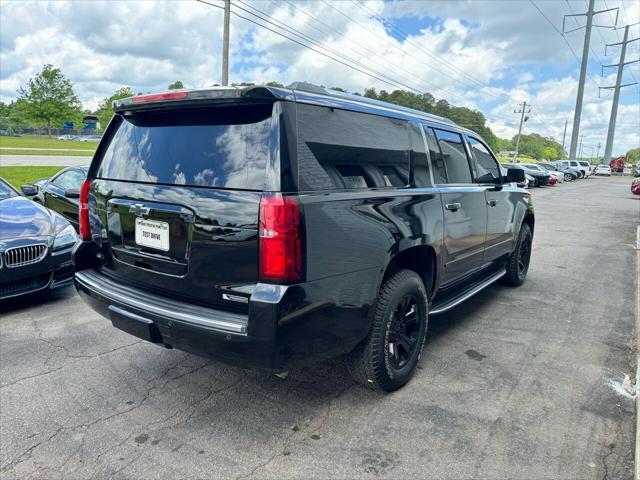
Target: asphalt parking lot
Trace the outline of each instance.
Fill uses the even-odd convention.
[[[610,384],[635,371],[632,340],[634,332],[636,279],[635,234],[640,218],[640,198],[630,195],[628,179],[592,179],[533,191],[537,218],[532,263],[527,282],[522,288],[492,287],[449,314],[433,318],[419,372],[409,385],[390,396],[369,392],[353,384],[339,361],[290,373],[286,379],[265,376],[141,342],[117,330],[82,303],[71,288],[46,298],[35,296],[0,305],[0,477],[4,478],[357,478],[632,478],[634,443],[634,412],[632,400],[616,392]]]

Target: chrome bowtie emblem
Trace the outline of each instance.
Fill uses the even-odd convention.
[[[137,204],[130,206],[129,211],[129,212],[135,214],[133,215],[139,216],[148,215],[150,211],[150,207],[146,207],[142,204]]]

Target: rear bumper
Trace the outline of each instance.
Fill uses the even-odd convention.
[[[277,369],[274,362],[275,342],[275,309],[273,304],[252,305],[253,314],[261,321],[260,328],[249,329],[248,316],[199,306],[153,294],[115,282],[97,270],[86,270],[75,274],[75,286],[82,299],[100,314],[109,319],[115,327],[147,341],[205,356],[240,366],[269,370]]]

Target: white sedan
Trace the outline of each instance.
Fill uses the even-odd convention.
[[[597,175],[604,175],[611,176],[612,172],[612,171],[609,165],[599,164],[595,169],[594,174]]]

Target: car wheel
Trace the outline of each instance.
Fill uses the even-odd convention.
[[[386,280],[381,289],[374,309],[370,333],[347,357],[347,366],[355,381],[372,389],[390,392],[402,387],[410,380],[414,373],[420,358],[426,336],[428,320],[428,298],[423,282],[418,274],[409,270],[401,270]]]
[[[519,286],[524,283],[528,270],[530,261],[532,242],[532,233],[528,224],[523,223],[520,230],[516,247],[509,259],[506,266],[506,273],[502,278],[502,283],[512,286]]]
[[[565,173],[564,176],[564,181],[567,181],[568,182],[572,180],[571,175]]]

